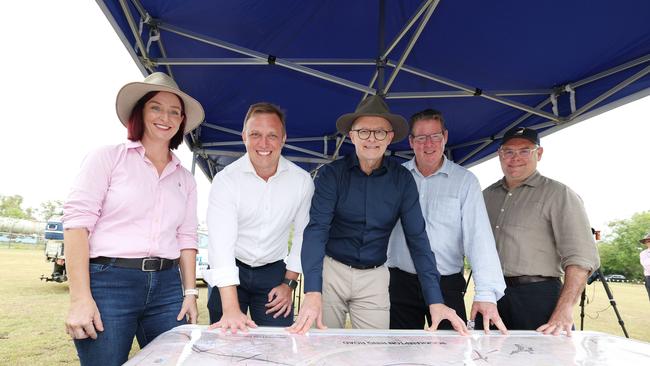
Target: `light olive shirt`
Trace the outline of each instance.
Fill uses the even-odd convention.
[[[513,276],[532,275],[559,277],[563,274],[563,269],[570,265],[576,265],[592,272],[599,267],[599,257],[586,212],[582,201],[578,195],[565,185],[543,176],[536,171],[519,186],[511,190],[507,188],[504,178],[485,189],[483,194],[503,271],[505,277]]]

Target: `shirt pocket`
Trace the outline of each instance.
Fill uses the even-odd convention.
[[[440,196],[427,202],[428,212],[426,212],[425,217],[428,226],[432,226],[436,230],[442,230],[453,231],[460,227],[461,223],[461,212],[460,201],[457,197],[444,196]]]
[[[546,227],[543,211],[544,206],[542,202],[532,201],[530,202],[518,202],[514,204],[521,205],[521,206],[512,211],[513,215],[512,220],[512,224],[515,226],[528,229]]]

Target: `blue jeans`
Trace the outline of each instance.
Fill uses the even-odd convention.
[[[175,327],[186,323],[185,319],[179,321],[175,320],[182,306],[183,296],[179,269],[177,265],[170,269],[156,272],[144,272],[140,270],[123,268],[107,265],[90,263],[90,286],[93,298],[97,305],[104,328],[104,332],[99,332],[96,340],[89,339],[75,340],[75,344],[81,365],[121,365],[127,361],[134,336],[136,336],[141,349],[160,334]]]
[[[277,318],[273,318],[273,314],[264,314],[267,310],[265,306],[268,302],[268,293],[275,287],[281,284],[284,278],[286,269],[286,264],[282,260],[259,267],[251,267],[238,262],[240,283],[237,287],[237,293],[241,311],[245,314],[250,310],[251,319],[259,326],[290,326],[293,322],[293,306],[290,313],[286,318],[281,315]],[[208,303],[208,307],[211,324],[220,320],[223,314],[222,305],[220,295],[218,288],[213,288],[210,295]]]

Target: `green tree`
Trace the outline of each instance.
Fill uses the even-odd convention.
[[[33,215],[34,211],[32,208],[22,209],[23,197],[19,195],[8,196],[4,196],[0,195],[0,216],[16,218],[21,219],[34,219]]]
[[[54,215],[58,215],[62,214],[63,201],[59,200],[49,200],[42,203],[39,211],[39,215],[43,220],[47,220]]]
[[[607,235],[606,239],[601,242],[598,247],[601,260],[601,268],[604,274],[613,273],[619,273],[624,275],[629,279],[643,279],[643,269],[639,261],[639,252],[646,247],[638,243],[639,241],[650,229],[650,211],[646,211],[634,214],[631,218],[623,220],[612,221],[608,225],[612,230],[612,234]]]

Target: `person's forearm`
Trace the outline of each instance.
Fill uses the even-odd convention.
[[[575,265],[568,265],[565,269],[564,283],[555,309],[559,309],[567,307],[573,307],[578,301],[580,295],[585,286],[589,272],[587,270]]]
[[[69,289],[71,301],[87,298],[93,298],[90,290],[89,267],[89,252],[88,233],[85,228],[80,228],[76,229],[66,229],[64,232],[65,256],[66,262],[66,270],[69,281]]]
[[[196,288],[196,249],[183,249],[181,253],[179,261],[181,276],[182,281],[184,289],[192,289]]]
[[[284,278],[291,280],[297,280],[300,274],[299,273],[288,270],[286,270]]]
[[[221,299],[223,311],[224,313],[228,311],[240,310],[238,299],[237,291],[237,287],[235,284],[230,286],[226,286],[218,288]]]

